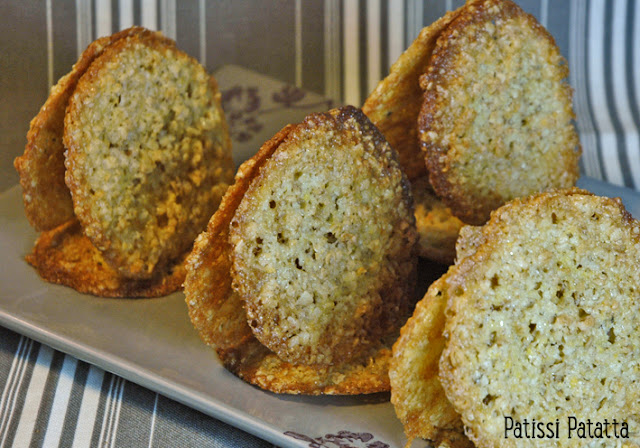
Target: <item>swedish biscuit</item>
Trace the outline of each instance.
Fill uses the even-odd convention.
[[[640,273],[640,224],[629,215],[620,200],[599,197],[582,190],[573,189],[546,193],[510,202],[493,213],[489,221],[481,230],[483,236],[472,254],[454,266],[444,280],[448,298],[444,333],[446,341],[439,365],[439,377],[447,397],[464,422],[467,434],[477,446],[575,446],[583,443],[639,446],[640,404],[639,373],[640,338],[636,330],[640,322],[637,311]],[[593,433],[584,438],[569,434],[569,418],[593,423],[617,420],[618,438],[611,427],[605,440]],[[543,422],[543,436],[537,427],[536,436],[518,437],[508,431],[507,418],[514,422]],[[626,437],[622,429],[626,425]]]
[[[393,242],[406,250],[396,259],[404,279],[402,287],[392,279],[388,290],[390,303],[382,308],[383,312],[397,312],[406,316],[412,300],[410,291],[415,277],[415,233],[408,185],[388,147],[363,114],[351,107],[310,116],[300,125],[290,125],[265,144],[256,155],[239,168],[235,183],[228,191],[204,233],[199,236],[188,259],[185,293],[191,319],[203,340],[214,347],[224,365],[243,379],[262,388],[281,393],[328,394],[357,394],[383,391],[389,389],[388,368],[391,355],[391,345],[397,334],[397,316],[382,316],[376,321],[384,328],[374,330],[370,341],[362,340],[364,348],[347,351],[344,358],[322,363],[318,357],[307,362],[292,362],[261,342],[254,328],[256,318],[248,315],[243,306],[256,293],[251,284],[239,285],[247,280],[242,275],[250,265],[279,257],[283,264],[278,271],[291,270],[297,274],[302,266],[319,279],[294,278],[290,287],[301,293],[319,288],[314,282],[332,274],[328,270],[340,271],[340,239],[347,224],[352,233],[346,241],[367,241],[367,233],[348,220],[339,209],[348,210],[346,204],[354,205],[353,210],[365,215],[375,210],[350,195],[350,191],[360,190],[355,196],[375,195],[379,187],[335,187],[349,182],[349,175],[340,177],[337,172],[345,172],[344,163],[356,164],[373,184],[379,180],[375,173],[386,173],[399,188],[389,188],[391,196],[399,195],[401,204],[391,201],[399,211],[398,233],[403,236]],[[289,233],[288,237],[305,245],[301,250],[291,241],[291,248],[281,247],[286,242],[283,230],[292,229],[283,223],[302,215],[311,222],[308,226],[296,224],[297,233]],[[247,222],[262,234],[261,251],[250,246],[238,263],[236,249],[258,244],[258,237],[248,232]],[[331,263],[326,261],[313,265],[314,257],[306,245],[312,241],[316,260],[333,248],[338,253]],[[282,222],[279,232],[273,226],[279,224],[259,222],[258,212]],[[296,191],[292,196],[288,190],[277,194],[278,186],[270,179],[278,179]],[[287,296],[270,295],[286,307]],[[335,301],[343,301],[354,296],[347,291]],[[336,315],[337,320],[343,319],[344,306]],[[281,253],[298,254],[297,261]],[[317,183],[325,192],[312,190]],[[326,216],[321,214],[324,207],[331,210]],[[317,176],[318,183],[305,178]],[[242,205],[248,197],[250,205]],[[352,152],[345,156],[337,152]],[[329,277],[325,282],[337,282]],[[287,275],[282,276],[288,285]],[[266,202],[259,201],[264,195]]]
[[[370,94],[363,105],[362,110],[383,134],[387,140],[398,153],[399,161],[411,181],[426,174],[426,169],[417,134],[417,120],[422,104],[422,91],[419,84],[419,78],[427,69],[433,49],[440,34],[454,18],[457,12],[449,12],[443,17],[421,31],[418,36],[406,50],[391,67],[389,73],[376,87]]]
[[[411,307],[416,263],[414,247],[416,233],[410,187],[396,160],[395,153],[369,120],[358,109],[347,107],[324,114],[312,114],[293,129],[248,188],[231,222],[230,241],[233,247],[233,273],[236,289],[244,300],[250,325],[257,338],[284,360],[298,364],[334,364],[356,356],[402,325]]]
[[[509,200],[552,188],[572,187],[578,177],[579,141],[573,122],[574,116],[571,103],[571,89],[567,82],[568,68],[553,39],[535,19],[509,0],[474,0],[466,3],[438,37],[427,71],[420,79],[424,100],[418,121],[418,135],[425,155],[430,181],[436,193],[463,222],[482,225],[488,218],[491,211]]]
[[[176,48],[173,42],[157,33],[146,30],[114,41],[91,64],[76,86],[65,115],[64,143],[67,149],[65,159],[65,181],[71,192],[75,213],[85,234],[102,253],[106,261],[123,277],[143,279],[151,277],[189,249],[215,209],[233,175],[230,140],[220,102],[220,95],[215,81],[198,62]]]
[[[20,178],[26,215],[31,225],[38,231],[50,230],[74,218],[72,200],[64,179],[64,147],[63,143],[64,117],[69,100],[80,78],[86,71],[92,62],[112,43],[125,37],[143,32],[142,27],[133,27],[95,41],[90,44],[68,74],[62,77],[52,89],[48,98],[30,124],[24,154],[14,160],[14,164]]]

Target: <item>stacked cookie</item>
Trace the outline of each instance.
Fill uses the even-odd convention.
[[[228,191],[204,234],[200,235],[188,260],[185,293],[191,320],[205,342],[214,346],[226,367],[250,383],[275,392],[317,394],[356,394],[388,390],[388,365],[391,345],[413,307],[417,257],[414,251],[416,235],[410,186],[392,148],[360,110],[347,107],[309,116],[300,124],[287,126],[239,168],[235,183]]]
[[[427,183],[452,219],[445,234],[439,251],[433,251],[434,241],[421,238],[421,255],[442,261],[442,250],[446,252],[449,263],[455,256],[451,238],[455,239],[463,222],[476,225],[484,223],[492,211],[509,200],[551,188],[565,188],[573,186],[578,177],[579,141],[572,121],[571,90],[566,81],[568,69],[553,39],[536,20],[510,1],[492,0],[472,0],[425,29],[392,67],[389,76],[383,80],[366,101],[363,109],[397,150],[414,188],[427,191],[426,200],[432,201]],[[421,234],[429,235],[432,219],[418,219],[418,227],[423,223]],[[420,178],[428,176],[428,183]]]
[[[24,155],[16,159],[15,165],[21,178],[27,215],[35,229],[44,231],[27,259],[46,280],[67,285],[80,291],[105,296],[142,296],[167,294],[179,288],[184,277],[183,261],[195,238],[216,208],[233,175],[230,141],[215,81],[198,62],[177,49],[174,42],[157,33],[136,27],[96,41],[89,46],[71,72],[60,80],[39,113],[32,122]]]
[[[640,390],[637,386],[640,375],[637,359],[640,354],[639,316],[636,311],[640,286],[640,224],[627,213],[619,200],[595,196],[583,190],[572,189],[540,194],[511,202],[495,211],[483,227],[465,227],[460,236],[458,259],[447,273],[431,286],[396,343],[391,367],[392,401],[410,439],[421,436],[443,446],[470,446],[462,431],[478,446],[573,446],[577,443],[598,442],[592,434],[586,441],[568,433],[571,420],[617,423],[627,428],[625,440],[613,440],[613,429],[607,437],[609,443],[638,444]],[[508,432],[508,422],[526,423],[539,425],[527,435]]]

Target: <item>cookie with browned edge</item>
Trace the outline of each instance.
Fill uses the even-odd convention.
[[[64,150],[63,140],[64,118],[69,99],[75,88],[79,79],[86,71],[92,62],[112,43],[127,36],[141,33],[143,28],[133,27],[92,42],[82,54],[69,73],[61,78],[53,88],[47,100],[31,123],[27,136],[27,142],[23,156],[15,158],[14,165],[20,177],[26,215],[31,225],[38,231],[48,230],[58,226],[73,218],[73,206],[69,190],[65,183]]]
[[[445,310],[448,299],[446,280],[447,274],[443,274],[439,279],[431,283],[425,295],[416,306],[414,313],[401,330],[400,336],[393,346],[393,355],[390,366],[391,401],[398,417],[402,423],[407,437],[407,448],[416,437],[432,442],[436,448],[464,448],[474,446],[465,435],[460,417],[447,398],[438,377],[439,369],[438,365],[445,342],[443,331],[445,323]],[[484,240],[478,237],[480,227],[464,226],[455,245],[456,263],[460,263],[462,259],[473,254]]]
[[[73,219],[55,228],[41,233],[32,251],[26,258],[27,262],[33,266],[41,277],[47,281],[71,287],[79,292],[104,297],[158,297],[167,295],[180,289],[185,277],[184,257],[173,261],[165,270],[156,274],[153,278],[140,280],[123,278],[107,264],[102,255],[82,232],[79,222]]]
[[[391,401],[398,417],[402,423],[407,437],[407,448],[417,438],[422,438],[432,442],[436,448],[465,448],[474,446],[464,434],[463,425],[459,415],[448,400],[438,378],[438,364],[445,340],[443,334],[445,319],[444,312],[447,300],[446,289],[442,288],[443,282],[442,278],[432,283],[424,297],[417,305],[413,315],[402,329],[400,336],[393,347],[393,355],[389,371],[391,390]]]
[[[238,236],[253,212],[260,213],[280,209],[282,221],[296,215],[287,208],[294,203],[300,206],[311,198],[311,192],[298,193],[296,201],[287,203],[285,195],[274,196],[261,207],[242,207],[245,223],[234,225],[239,207],[250,191],[250,200],[262,195],[254,191],[267,185],[277,187],[270,179],[276,174],[285,183],[304,190],[304,176],[317,175],[323,188],[326,181],[331,183],[335,173],[326,167],[332,166],[341,171],[345,161],[331,152],[352,150],[360,157],[382,156],[380,160],[370,160],[374,171],[398,165],[382,146],[382,154],[360,154],[359,150],[351,147],[361,145],[356,129],[369,121],[352,107],[306,117],[304,124],[287,127],[265,144],[255,156],[240,167],[234,185],[229,189],[206,231],[197,239],[192,253],[188,260],[185,293],[191,320],[205,342],[215,347],[224,365],[246,381],[268,390],[284,393],[325,394],[351,394],[370,393],[388,390],[388,365],[391,354],[390,347],[395,335],[394,331],[383,331],[362,350],[337,362],[322,365],[315,363],[289,362],[259,342],[248,322],[255,323],[242,307],[247,298],[240,292],[238,272],[246,267],[238,263],[234,268],[234,247],[257,243],[256,237]],[[410,227],[399,226],[399,232],[404,235],[407,252],[399,259],[399,265],[405,267],[403,290],[408,291],[415,275],[415,255],[412,247],[415,241],[408,186],[402,175],[395,181],[400,181],[401,189],[395,191],[409,201],[400,214]],[[304,228],[298,234],[308,233],[306,243],[311,234],[317,234],[326,245],[335,244],[342,234],[338,225],[324,229],[333,218],[321,222],[311,213],[313,200],[326,200],[325,207],[334,209],[336,221],[340,214],[336,210],[345,205],[338,194],[331,202],[321,194],[304,205],[307,211],[305,217],[319,226],[316,232]],[[275,258],[283,249],[268,247],[266,235],[262,240],[264,255],[273,250]],[[384,308],[385,312],[392,309],[402,316],[403,303]],[[279,164],[291,168],[289,179],[278,168]],[[302,152],[306,152],[317,162],[309,166]],[[337,163],[332,164],[319,151],[327,151]],[[339,269],[340,265],[331,262],[320,269]],[[336,143],[336,149],[319,143],[328,139]],[[284,236],[276,233],[273,243],[281,245]],[[299,286],[313,284],[301,282],[291,287],[304,292]],[[386,317],[387,324],[400,317]],[[328,236],[332,228],[335,232],[333,239]],[[369,190],[363,188],[359,194],[368,194]],[[332,186],[327,186],[327,193],[334,192]],[[255,257],[253,248],[249,248],[249,255]],[[300,270],[292,258],[293,269]],[[298,167],[301,155],[305,162]],[[299,256],[298,265],[306,260]],[[232,232],[236,232],[236,238],[229,238]],[[347,182],[349,177],[336,182]],[[319,244],[316,258],[321,253]],[[376,145],[380,142],[374,133]],[[363,171],[372,174],[366,166]],[[366,209],[353,208],[366,213]],[[309,260],[314,259],[309,250]],[[311,272],[312,264],[306,266]],[[346,142],[353,138],[350,146]]]
[[[414,248],[416,234],[412,200],[409,184],[396,159],[396,154],[380,133],[360,110],[349,106],[322,114],[312,114],[292,130],[250,185],[236,211],[231,224],[230,241],[233,247],[233,266],[234,286],[244,300],[249,322],[256,337],[282,359],[297,364],[336,364],[357,356],[402,325],[412,306],[416,258]]]
[[[490,212],[509,200],[547,189],[572,187],[578,177],[579,142],[574,124],[567,65],[551,36],[535,19],[509,0],[474,0],[466,3],[439,36],[426,73],[419,80],[425,96],[418,123],[419,137],[426,159],[431,184],[436,192],[460,219],[469,224],[483,224],[489,217]]]
[[[216,82],[197,61],[175,47],[174,42],[157,33],[147,30],[119,39],[107,47],[93,62],[79,81],[69,103],[65,117],[64,143],[67,148],[65,180],[71,192],[75,213],[85,234],[102,253],[106,262],[123,277],[141,279],[150,278],[188,250],[215,210],[233,176],[230,140]]]
[[[439,378],[447,397],[462,419],[468,436],[479,447],[511,447],[532,446],[567,447],[598,444],[633,446],[640,446],[640,347],[638,303],[640,288],[640,223],[625,210],[620,200],[596,196],[582,190],[571,189],[544,193],[510,202],[495,211],[486,225],[468,235],[478,244],[467,257],[453,267],[443,280],[447,298],[444,348],[439,362]],[[581,436],[568,433],[572,417],[576,422],[610,423],[608,436],[600,437],[597,431]],[[515,426],[536,421],[543,424],[530,429],[528,438],[514,431]],[[617,422],[617,440],[612,426],[614,418]]]
[[[457,11],[447,14],[429,26],[424,28],[413,42],[391,67],[389,73],[376,87],[366,100],[362,108],[364,112],[382,133],[390,144],[398,153],[400,163],[411,181],[426,174],[426,168],[420,147],[417,130],[417,120],[422,104],[422,91],[419,84],[419,77],[426,72],[430,59],[438,37],[456,15]]]

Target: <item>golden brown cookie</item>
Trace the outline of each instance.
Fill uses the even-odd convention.
[[[412,181],[412,189],[414,198],[416,225],[418,233],[418,252],[420,256],[444,264],[452,264],[456,255],[456,241],[461,228],[464,225],[436,195],[429,183],[427,176],[423,176]]]
[[[555,446],[567,447],[604,441],[596,436],[579,437],[576,432],[569,438],[570,419],[592,423],[618,420],[618,434],[627,425],[627,439],[614,439],[612,426],[605,443],[619,443],[634,446],[640,446],[640,347],[638,301],[640,286],[640,223],[632,218],[619,200],[595,196],[583,190],[573,189],[545,193],[510,202],[494,212],[486,225],[481,229],[484,239],[472,254],[452,267],[444,280],[448,298],[444,333],[446,340],[439,366],[439,378],[448,398],[463,420],[469,437],[479,447]],[[537,436],[519,437],[513,428],[526,420],[531,425],[534,420],[545,425],[535,429]]]
[[[361,111],[352,107],[346,107],[323,114],[312,114],[292,130],[253,180],[237,209],[231,223],[230,240],[233,247],[233,267],[234,287],[245,302],[248,320],[257,339],[284,360],[297,364],[336,364],[358,357],[383,338],[399,329],[408,316],[413,305],[416,258],[414,248],[416,236],[412,199],[408,182],[397,161],[395,152]]]
[[[107,264],[101,254],[82,233],[79,222],[74,219],[51,230],[43,232],[36,242],[31,254],[27,255],[26,260],[35,267],[39,275],[47,281],[71,287],[80,292],[105,297],[157,297],[167,295],[180,289],[186,273],[183,260],[176,260],[166,271],[158,273],[154,278],[142,280],[128,279],[123,278]]]
[[[483,224],[491,211],[511,199],[551,188],[572,187],[578,177],[579,141],[573,122],[574,116],[571,103],[571,89],[567,82],[568,68],[553,39],[535,19],[509,0],[474,0],[467,3],[439,35],[427,71],[419,80],[424,92],[424,101],[418,121],[419,137],[425,155],[431,183],[435,191],[460,219],[471,224]]]
[[[225,367],[246,381],[267,390],[279,393],[302,394],[359,394],[385,391],[389,389],[388,366],[391,354],[390,348],[393,338],[381,341],[379,345],[372,347],[358,358],[339,366],[310,366],[288,363],[280,359],[257,340],[249,327],[241,298],[231,287],[232,247],[229,243],[229,227],[237,209],[249,186],[272,155],[289,136],[294,127],[290,125],[264,144],[257,154],[242,165],[237,172],[235,184],[230,187],[204,233],[198,237],[187,263],[187,276],[185,282],[185,294],[191,320],[204,342],[214,347]]]
[[[458,11],[448,13],[443,17],[429,26],[423,29],[415,40],[391,67],[388,76],[380,82],[364,103],[362,110],[383,134],[392,147],[398,152],[399,162],[411,180],[426,175],[426,168],[417,135],[417,120],[422,104],[422,91],[419,84],[419,78],[426,70],[437,39],[440,34],[456,15]]]
[[[232,248],[229,242],[229,226],[237,208],[251,182],[257,175],[260,169],[289,133],[293,126],[287,126],[263,145],[255,155],[240,166],[235,176],[235,183],[228,188],[218,209],[209,221],[205,232],[201,233],[196,239],[191,253],[187,259],[187,274],[184,286],[184,291],[191,321],[205,343],[215,347],[222,361],[226,364],[226,352],[244,344],[248,340],[254,340],[240,297],[233,290],[231,286],[232,279],[231,274],[232,263],[231,256]]]
[[[75,213],[86,235],[103,254],[106,261],[123,277],[143,279],[153,277],[172,260],[189,250],[195,238],[216,208],[233,175],[230,142],[216,82],[197,61],[175,48],[173,42],[160,34],[148,30],[119,39],[107,47],[92,63],[78,83],[70,99],[65,118],[64,143],[66,147],[66,182],[71,192]]]
[[[73,207],[69,190],[64,181],[64,149],[63,140],[64,116],[69,99],[75,88],[78,81],[95,59],[112,43],[127,36],[141,33],[143,29],[139,27],[134,27],[97,40],[90,44],[68,74],[62,77],[54,87],[45,103],[31,122],[24,154],[14,160],[14,165],[19,174],[23,193],[23,200],[27,217],[32,226],[39,231],[52,229],[74,218]]]
[[[438,364],[445,341],[443,334],[445,319],[444,311],[447,303],[446,289],[442,288],[444,276],[431,285],[425,296],[417,305],[413,315],[402,329],[399,338],[393,347],[393,355],[389,372],[391,387],[391,401],[398,417],[402,423],[408,440],[408,447],[416,437],[428,440],[437,447],[463,448],[474,446],[464,435],[463,426],[460,417],[448,400],[438,378]]]
[[[375,393],[390,390],[388,373],[391,356],[391,346],[396,335],[394,335],[370,348],[356,358],[340,365],[314,365],[292,364],[282,360],[255,339],[241,346],[233,352],[233,357],[226,360],[228,368],[244,380],[265,390],[277,393],[315,395],[354,395]]]

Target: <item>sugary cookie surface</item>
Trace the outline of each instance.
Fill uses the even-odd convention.
[[[460,219],[469,224],[483,224],[491,211],[509,200],[552,188],[565,188],[573,186],[578,176],[579,141],[574,126],[567,66],[552,38],[543,27],[511,1],[493,0],[469,1],[440,35],[427,72],[420,81],[425,92],[418,128],[432,184],[436,192]]]
[[[413,247],[416,235],[411,196],[408,184],[389,145],[363,114],[354,108],[344,108],[324,114],[315,114],[308,117],[290,133],[252,183],[239,206],[231,225],[230,241],[233,246],[233,272],[236,289],[245,301],[249,322],[257,338],[284,360],[292,363],[315,364],[337,364],[358,356],[391,332],[397,331],[406,318],[412,304],[416,257]]]
[[[86,234],[120,275],[130,278],[148,278],[186,251],[218,205],[233,174],[229,136],[220,104],[220,95],[215,82],[196,61],[180,51],[156,33],[148,32],[121,39],[112,44],[92,64],[80,81],[73,95],[65,118],[66,182],[71,191],[75,212]]]
[[[41,277],[50,282],[68,286],[79,292],[104,297],[159,297],[180,290],[185,277],[184,259],[180,259],[150,279],[129,279],[121,277],[104,259],[102,255],[82,232],[79,222],[74,219],[55,228],[41,233],[32,251],[26,258],[27,262],[33,266]]]
[[[72,199],[68,188],[65,183],[64,153],[65,149],[63,142],[64,118],[69,99],[76,87],[78,81],[95,59],[112,43],[127,36],[143,33],[144,29],[140,27],[133,27],[111,35],[100,38],[90,44],[82,54],[69,73],[61,78],[52,89],[45,103],[31,122],[24,154],[16,158],[14,165],[19,174],[26,215],[31,225],[38,231],[50,230],[74,218]]]
[[[228,190],[219,208],[210,221],[206,231],[198,237],[187,263],[187,276],[185,282],[185,294],[191,320],[204,342],[214,347],[224,366],[244,380],[261,388],[277,393],[317,395],[322,394],[367,394],[389,390],[388,368],[391,355],[391,345],[397,334],[391,335],[373,346],[354,359],[336,366],[328,366],[293,364],[282,360],[257,340],[249,326],[241,297],[231,287],[232,247],[228,240],[231,221],[249,186],[275,151],[296,126],[289,125],[262,146],[256,155],[240,166],[234,183]]]
[[[447,301],[443,277],[431,284],[424,297],[417,305],[413,315],[402,329],[400,336],[393,347],[393,355],[390,367],[391,401],[394,406],[396,414],[402,423],[408,440],[407,447],[416,438],[428,439],[437,448],[458,448],[473,447],[472,443],[465,437],[460,417],[448,400],[438,377],[438,366],[445,340],[443,334],[445,319],[444,313]]]
[[[576,446],[577,432],[570,438],[570,420],[600,422],[616,420],[628,424],[628,439],[578,441],[598,443],[617,443],[638,446],[640,424],[640,338],[637,331],[640,321],[638,310],[640,294],[640,224],[627,213],[619,200],[598,197],[576,189],[543,194],[511,202],[494,212],[490,221],[483,227],[479,245],[447,274],[445,285],[449,298],[446,316],[445,336],[447,340],[440,362],[440,378],[448,398],[461,415],[469,436],[478,446]],[[506,417],[512,422],[543,422],[544,437],[517,438],[513,430],[509,435]]]
[[[426,168],[418,139],[417,120],[422,103],[422,91],[419,84],[419,77],[426,72],[430,59],[438,37],[455,16],[457,11],[449,13],[429,26],[424,28],[414,41],[392,66],[389,73],[376,87],[366,100],[362,109],[384,136],[398,154],[399,161],[411,181],[426,174]]]

